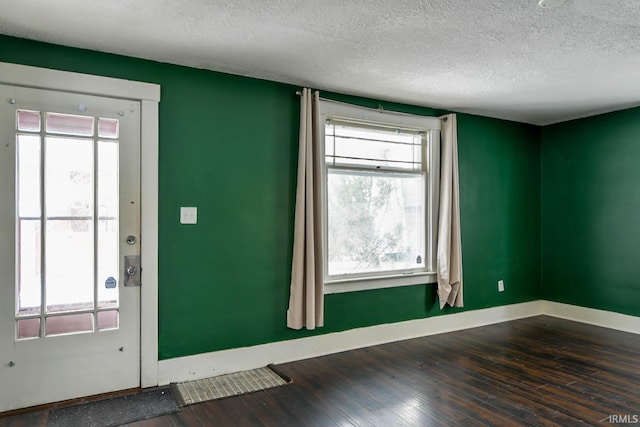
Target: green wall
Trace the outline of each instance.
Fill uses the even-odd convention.
[[[196,69],[0,36],[0,61],[24,64],[161,84],[159,191],[159,359],[163,359],[373,325],[427,317],[461,310],[438,310],[433,284],[330,295],[326,296],[326,326],[313,332],[288,330],[285,325],[289,289],[297,147],[298,109],[297,87]],[[465,299],[464,311],[539,299],[541,295],[540,258],[540,141],[539,127],[462,114],[458,118]],[[334,94],[324,96],[368,106],[427,115],[440,114],[435,110]],[[199,223],[195,226],[179,225],[179,206],[199,206]],[[505,279],[506,292],[497,293],[498,279]]]
[[[640,129],[640,108],[636,108],[545,127],[542,130],[542,183],[543,252],[542,256],[544,291],[544,299],[634,315],[640,315]]]

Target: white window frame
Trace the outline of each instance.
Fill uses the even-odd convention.
[[[323,265],[324,293],[327,294],[432,283],[436,282],[436,246],[439,192],[440,135],[441,123],[439,118],[391,112],[366,108],[329,100],[319,100],[319,128],[320,140],[317,156],[320,160],[321,192],[321,234],[323,254]],[[328,168],[325,155],[325,123],[332,118],[384,126],[423,130],[428,138],[427,146],[429,163],[426,170],[425,225],[425,235],[427,250],[425,258],[425,268],[420,271],[384,272],[337,279],[328,276],[328,205],[327,200]]]

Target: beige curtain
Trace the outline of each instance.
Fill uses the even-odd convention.
[[[460,227],[459,190],[457,140],[457,121],[455,113],[442,117],[441,138],[440,193],[437,256],[437,267],[438,295],[441,309],[447,304],[453,307],[463,307],[463,299],[462,257]]]
[[[301,100],[300,128],[294,238],[289,307],[287,313],[287,327],[295,329],[312,329],[323,326],[323,314],[324,306],[323,293],[322,250],[320,236],[320,203],[319,198],[320,170],[318,161],[319,157],[319,115],[318,111],[319,95],[317,91],[312,94],[310,89],[305,88],[302,92]]]

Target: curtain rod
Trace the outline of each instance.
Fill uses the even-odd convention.
[[[381,103],[379,104],[377,109],[369,107],[361,107],[365,108],[380,112],[384,112],[390,114],[400,115],[407,116],[416,116],[416,114],[407,113],[389,110],[385,110]],[[320,97],[319,99],[326,102],[330,102],[343,105],[351,106],[355,105],[346,102]],[[445,122],[446,122],[448,118],[446,115],[440,118]],[[296,95],[302,96],[302,91],[295,91]],[[423,116],[426,117],[434,117],[432,116]]]

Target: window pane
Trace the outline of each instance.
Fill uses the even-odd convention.
[[[346,125],[330,123],[325,126],[325,155],[330,156],[335,156],[335,165],[354,165],[370,167],[379,167],[420,170],[422,163],[421,153],[422,149],[422,134],[412,131],[395,130],[386,128],[366,127],[355,125]],[[328,162],[333,165],[333,160]]]
[[[382,166],[413,168],[412,162],[420,163],[420,158],[414,159],[415,150],[413,145],[392,143],[364,139],[346,138],[336,137],[335,150],[336,162],[347,164],[358,164],[358,159],[368,159],[377,161]],[[396,165],[399,163],[403,165]]]
[[[119,313],[117,310],[110,310],[108,311],[104,311],[98,312],[97,316],[98,330],[118,329]]]
[[[334,156],[334,151],[335,137],[327,132],[325,136],[325,155],[327,156],[327,160],[326,160],[328,164],[332,164],[333,160],[329,160]]]
[[[59,134],[79,136],[93,136],[94,130],[94,118],[89,116],[83,116],[54,113],[46,113],[46,132]]]
[[[372,169],[391,168],[413,170],[419,169],[419,165],[413,163],[401,162],[383,161],[376,159],[351,158],[343,157],[335,157],[335,165],[344,166],[354,166],[367,167]],[[331,164],[331,160],[327,160],[327,163]]]
[[[83,313],[81,314],[77,314],[48,317],[45,322],[46,335],[48,336],[72,333],[93,331],[93,313]]]
[[[20,339],[31,338],[35,338],[39,337],[40,327],[40,318],[32,318],[30,319],[23,319],[17,321],[17,338]]]
[[[115,119],[99,118],[98,121],[98,137],[103,138],[108,138],[117,139],[119,135],[119,120]]]
[[[110,142],[98,141],[97,191],[98,217],[97,237],[98,241],[98,306],[101,308],[118,307],[119,301],[119,289],[118,284],[119,274],[119,236],[118,232],[119,214],[118,165],[119,147],[117,142]]]
[[[415,174],[398,175],[394,174],[359,173],[351,171],[338,171],[329,169],[327,191],[328,197],[328,272],[330,276],[423,268],[425,260],[425,241],[424,176]]]
[[[39,111],[17,110],[17,129],[21,131],[25,131],[38,132],[40,131],[41,123],[40,124],[41,117]]]

